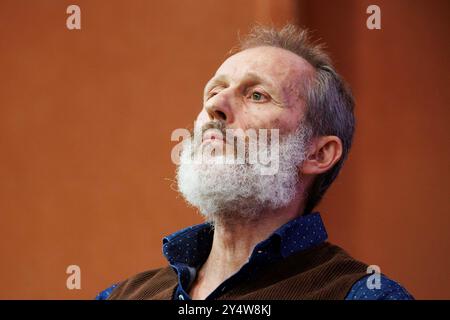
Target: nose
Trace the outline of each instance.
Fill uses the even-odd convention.
[[[216,95],[208,100],[205,104],[205,109],[211,121],[212,120],[218,120],[226,123],[227,125],[233,121],[233,113],[232,108],[230,102],[230,97],[225,92],[221,92]]]

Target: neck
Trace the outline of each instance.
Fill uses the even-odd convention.
[[[255,246],[260,242],[268,238],[276,229],[298,216],[303,209],[300,199],[296,198],[289,206],[280,209],[262,212],[256,220],[243,220],[231,222],[227,220],[216,221],[215,225],[212,248],[206,261],[199,271],[196,280],[193,285],[193,298],[204,298],[219,285],[239,270],[248,260]],[[199,291],[199,287],[204,288]]]

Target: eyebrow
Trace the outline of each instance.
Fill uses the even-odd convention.
[[[249,72],[244,75],[242,82],[246,82],[252,81],[250,82],[260,83],[268,86],[270,90],[275,90],[275,87],[273,83],[267,79],[253,72]],[[210,80],[208,82],[206,85],[204,90],[204,94],[206,94],[210,89],[216,85],[220,84],[224,84],[228,83],[228,76],[224,74],[220,74],[220,75],[214,77]]]

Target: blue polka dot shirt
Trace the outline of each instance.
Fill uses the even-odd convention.
[[[292,220],[279,228],[268,238],[256,245],[247,263],[236,273],[226,280],[209,295],[206,299],[214,299],[223,294],[236,284],[247,279],[260,268],[277,260],[285,258],[300,251],[310,248],[324,242],[327,238],[327,234],[319,213],[315,212]],[[206,260],[211,249],[213,238],[213,228],[208,222],[183,229],[163,238],[163,253],[178,275],[178,285],[173,296],[173,300],[190,300],[188,289],[196,277],[197,271]],[[354,283],[345,300],[409,300],[414,299],[401,285],[381,274],[379,280],[379,285],[375,286],[371,285],[371,273]],[[96,300],[105,300],[113,291],[117,285],[113,285],[97,295]]]

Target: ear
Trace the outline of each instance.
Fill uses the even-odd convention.
[[[303,163],[302,167],[301,172],[306,175],[314,175],[323,173],[329,170],[338,162],[342,155],[342,142],[340,138],[336,136],[322,136],[313,139],[309,147],[307,156]]]

